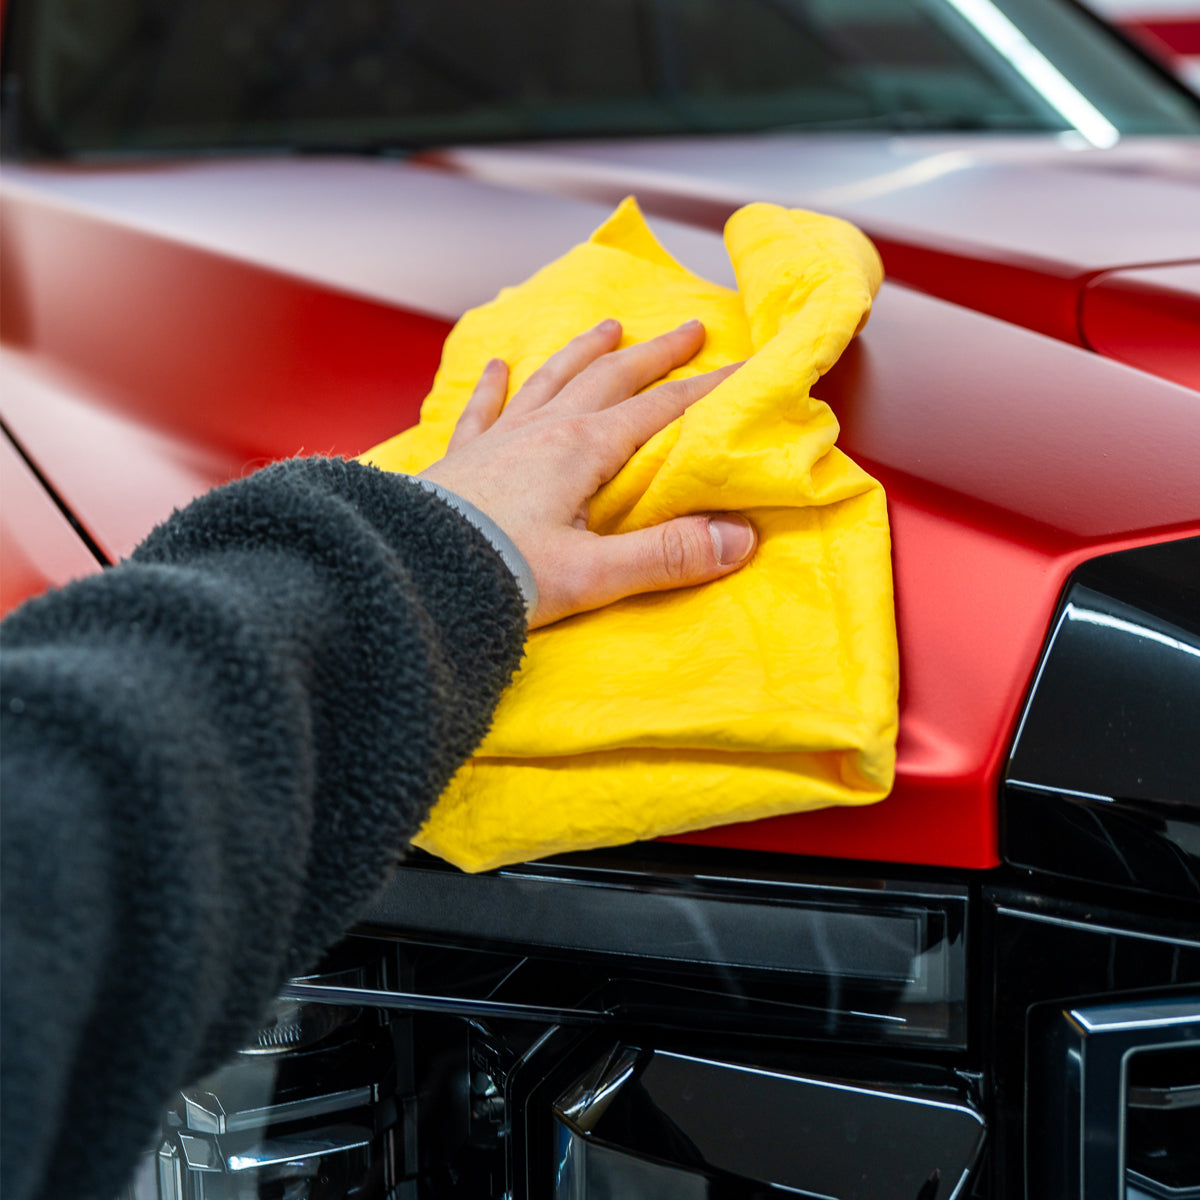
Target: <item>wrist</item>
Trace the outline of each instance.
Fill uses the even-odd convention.
[[[495,550],[515,578],[525,604],[527,619],[532,619],[538,603],[538,588],[530,565],[511,538],[492,518],[457,493],[441,484],[420,476],[410,476],[422,489],[436,496],[458,513],[478,530]]]

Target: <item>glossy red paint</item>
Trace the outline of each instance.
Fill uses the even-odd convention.
[[[995,533],[950,521],[922,507],[918,499],[889,490],[901,663],[901,712],[896,785],[886,801],[869,809],[831,809],[704,831],[678,839],[703,844],[937,866],[988,868],[999,863],[996,810],[997,784],[1020,701],[1045,634],[1045,617],[1053,608],[1061,582],[1061,568],[1052,558]]]
[[[836,213],[861,225],[879,245],[890,279],[1064,341],[1083,345],[1077,309],[1084,286],[1098,273],[1113,267],[1200,258],[1200,224],[1195,215],[1195,187],[1200,181],[1200,148],[1190,139],[1137,139],[1103,153],[1054,137],[965,139],[949,136],[896,137],[824,135],[765,135],[696,140],[569,143],[498,149],[476,147],[428,153],[423,160],[447,169],[514,187],[612,203],[633,191],[648,212],[720,230],[730,211],[758,199]]]
[[[1178,58],[1200,56],[1200,16],[1182,14],[1173,18],[1165,12],[1157,16],[1148,14],[1143,20],[1132,17],[1119,21],[1120,28],[1141,44],[1148,52],[1170,64]]]
[[[25,354],[4,351],[0,358],[0,374],[4,381],[2,404],[5,422],[15,432],[50,485],[72,513],[86,520],[88,532],[109,561],[125,556],[148,533],[154,523],[214,485],[238,476],[267,459],[248,460],[240,454],[204,447],[182,437],[152,429],[82,390],[79,376]],[[60,583],[70,576],[50,577],[47,582]]]
[[[521,196],[404,165],[309,161],[166,165],[121,169],[7,167],[0,210],[3,365],[2,413],[74,512],[86,514],[97,540],[114,558],[128,553],[158,518],[213,485],[289,453],[357,453],[411,424],[432,381],[449,321],[584,237],[608,214],[605,207]],[[667,224],[667,242],[702,267],[720,270],[723,250],[711,237]]]
[[[451,320],[587,236],[612,210],[606,203],[564,205],[557,197],[525,194],[393,160],[307,157],[297,158],[202,160],[100,166],[4,164],[0,195],[138,231],[340,292]],[[728,268],[722,250],[706,235],[663,221],[662,230],[669,244],[704,270]]]
[[[882,222],[870,231],[881,255],[888,278],[944,299],[1071,344],[1084,344],[1078,326],[1079,293],[1083,278],[1066,265],[1012,256],[1007,262],[981,257],[972,247],[962,245],[931,248],[888,230]]]
[[[3,546],[3,568],[0,572],[0,613],[4,613],[47,588],[97,571],[100,565],[63,514],[50,498],[41,483],[7,437],[0,433],[0,542]]]
[[[842,421],[841,446],[886,485],[893,538],[897,620],[901,654],[901,704],[896,787],[886,802],[870,810],[833,809],[688,835],[685,842],[936,865],[987,867],[997,864],[996,799],[1008,747],[1059,594],[1072,568],[1097,553],[1200,530],[1200,419],[1193,394],[1035,335],[921,295],[885,286],[866,331],[816,389]]]
[[[1184,55],[1200,55],[1200,16],[1192,15],[1172,19],[1164,17],[1136,22],[1137,27],[1156,37],[1175,54]]]
[[[152,428],[253,461],[298,453],[341,453],[363,447],[414,421],[438,360],[447,325],[440,320],[332,290],[113,223],[99,224],[86,214],[10,192],[2,210],[9,282],[4,299],[4,344],[76,374],[93,397]]]
[[[213,164],[226,197],[156,220],[145,198],[171,177],[147,170],[144,189],[129,175],[122,196],[82,203],[88,179],[72,179],[70,197],[52,183],[40,196],[28,171],[10,197],[5,260],[10,296],[5,415],[62,496],[87,519],[105,548],[124,553],[168,507],[271,456],[300,447],[358,452],[412,418],[432,374],[445,323],[406,307],[424,292],[431,310],[451,316],[467,297],[461,281],[491,270],[487,247],[532,271],[597,222],[595,205],[508,193],[469,179],[399,164],[354,175],[358,221],[338,231],[343,253],[315,256],[307,217],[321,215],[306,188],[338,187],[338,164]],[[896,793],[878,807],[795,816],[705,832],[689,840],[778,851],[964,867],[997,863],[996,789],[1007,746],[1062,584],[1074,564],[1097,552],[1200,530],[1200,430],[1194,393],[1084,351],[911,290],[886,284],[865,334],[816,390],[840,416],[843,447],[885,483],[891,504],[902,672],[901,727]],[[360,285],[381,242],[371,213],[394,215],[399,192],[436,197],[439,210],[414,232],[399,223],[386,295]],[[264,261],[250,263],[221,219],[246,221],[246,196],[276,216]],[[717,238],[667,224],[667,242],[689,264],[709,272],[722,258]],[[486,229],[454,217],[463,212],[490,211]],[[297,403],[300,387],[323,403]],[[184,190],[207,175],[197,167]]]
[[[1094,278],[1083,292],[1081,308],[1081,323],[1088,345],[1099,353],[1200,391],[1200,262],[1112,272]]]
[[[1194,392],[1072,347],[907,289],[884,284],[865,331],[813,391],[831,404],[841,423],[839,444],[899,496],[919,487],[925,507],[958,523],[994,532],[1005,540],[1067,558],[1095,543],[1163,531],[1200,519],[1200,412]],[[993,583],[1002,587],[1004,572],[999,570]]]
[[[888,278],[1069,342],[1082,345],[1076,314],[1080,281],[1072,267],[1027,256],[1011,255],[1008,261],[996,261],[981,255],[976,247],[944,237],[936,247],[887,221],[858,222],[869,233],[881,253]],[[750,192],[729,198],[699,194],[657,184],[621,179],[572,178],[567,182],[558,172],[535,169],[525,186],[543,186],[573,197],[613,204],[628,194],[635,194],[645,213],[721,233],[730,215],[749,200]],[[517,181],[502,164],[498,171],[488,159],[481,168],[475,153],[452,152],[423,154],[422,160],[443,169],[464,170],[473,177],[512,184]]]

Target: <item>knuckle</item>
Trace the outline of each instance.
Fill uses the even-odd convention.
[[[629,387],[638,385],[646,373],[648,360],[652,355],[646,343],[625,348],[605,356],[600,361],[606,372],[614,381]]]
[[[567,444],[582,450],[586,450],[590,448],[595,440],[596,434],[595,422],[586,415],[577,415],[568,418],[564,421]]]
[[[594,361],[579,378],[586,383],[590,390],[603,396],[607,396],[626,387],[625,378],[628,370],[620,356],[626,352],[620,351],[602,356]]]
[[[666,393],[665,397],[682,409],[687,407],[707,394],[715,386],[715,382],[707,372],[673,380],[662,386]]]
[[[559,373],[553,357],[535,370],[527,379],[520,391],[527,394],[537,393],[541,390],[555,390]]]
[[[660,546],[661,563],[660,568],[662,577],[667,583],[678,584],[687,581],[693,574],[692,566],[696,559],[696,548],[690,531],[676,523],[664,526]]]
[[[576,343],[572,341],[545,360],[530,376],[527,383],[555,391],[576,374],[578,369],[577,361],[578,357]]]
[[[569,416],[551,421],[547,421],[540,432],[547,447],[562,454],[581,454],[586,452],[590,443],[590,435],[586,422],[579,417]]]
[[[573,418],[564,418],[547,424],[545,432],[550,444],[556,448],[565,451],[569,451],[575,448],[580,444],[582,431],[577,420]]]
[[[664,420],[672,419],[690,405],[691,397],[690,380],[683,379],[662,383],[650,390],[647,394],[654,404],[656,411],[662,414],[672,414],[668,417],[664,415]]]

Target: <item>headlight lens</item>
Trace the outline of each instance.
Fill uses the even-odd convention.
[[[1200,617],[1200,538],[1190,538],[1097,558],[1077,570],[1070,581],[1018,729],[1005,781],[1005,857],[1021,865],[1082,879],[1195,898],[1200,895]]]

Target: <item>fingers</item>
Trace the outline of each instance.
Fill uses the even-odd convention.
[[[552,402],[556,411],[595,412],[618,404],[692,358],[705,342],[705,331],[701,322],[692,319],[676,329],[644,342],[618,350],[613,349],[620,342],[621,326],[617,321],[606,321],[576,338],[553,356],[534,374],[510,403],[508,411],[514,415],[529,413]]]
[[[508,367],[501,359],[492,359],[487,364],[468,402],[460,416],[447,447],[447,453],[465,445],[494,424],[503,407],[508,381]]]
[[[713,390],[741,366],[739,362],[687,379],[673,381],[633,397],[604,414],[605,429],[598,442],[603,452],[603,480],[607,480],[648,440],[680,416],[692,405]]]
[[[622,328],[619,321],[608,319],[578,336],[549,358],[527,381],[510,403],[509,409],[514,415],[526,413],[539,408],[555,397],[571,382],[600,357],[614,350],[621,338]]]
[[[530,625],[542,626],[570,614],[588,611],[632,595],[699,585],[732,573],[750,561],[758,540],[753,525],[738,513],[721,513],[680,518],[627,534],[598,537],[583,535],[574,551],[574,584],[569,592],[550,586],[540,593],[539,606]]]
[[[423,472],[487,513],[511,537],[533,570],[540,598],[531,625],[538,626],[639,593],[701,584],[735,571],[752,557],[757,539],[753,527],[740,515],[690,516],[630,534],[600,537],[585,530],[589,499],[642,445],[728,377],[741,364],[640,390],[692,357],[705,341],[704,327],[696,320],[644,343],[617,351],[622,327],[611,320],[579,336],[544,365],[505,407],[509,371],[498,359],[487,365],[456,427],[447,456]],[[526,411],[508,419],[521,404]]]
[[[569,402],[571,407],[579,411],[596,411],[621,403],[666,374],[690,360],[704,344],[706,330],[699,320],[690,320],[677,328],[659,336],[607,355],[581,377],[570,390]]]

